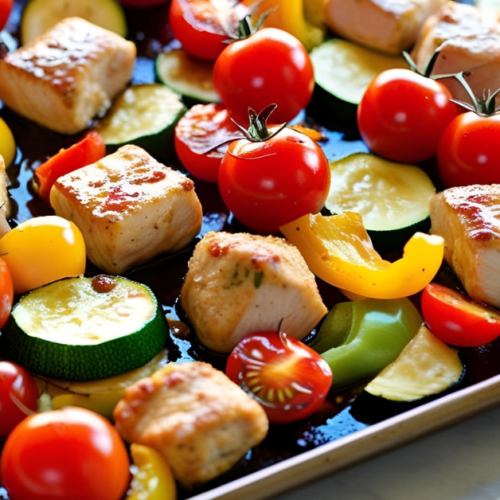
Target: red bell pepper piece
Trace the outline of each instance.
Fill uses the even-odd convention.
[[[35,176],[38,187],[38,195],[50,206],[50,192],[55,182],[60,177],[98,161],[104,157],[106,153],[106,148],[102,137],[95,131],[91,131],[79,142],[67,149],[63,149],[58,153],[43,164],[35,171]]]

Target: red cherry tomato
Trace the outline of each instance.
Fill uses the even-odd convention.
[[[18,365],[7,361],[0,361],[0,436],[7,436],[20,422],[26,418],[27,414],[22,407],[23,406],[32,411],[37,411],[38,390],[33,376],[25,369]]]
[[[415,163],[431,158],[436,154],[441,137],[445,129],[457,115],[457,109],[448,90],[439,83],[408,70],[396,69],[383,72],[370,83],[358,108],[358,125],[361,136],[372,152],[391,160],[404,163]]]
[[[13,7],[14,0],[0,0],[0,30],[3,29],[7,22]]]
[[[13,283],[8,267],[4,260],[0,258],[0,330],[4,327],[10,315],[11,309],[12,309],[14,292]]]
[[[214,69],[214,86],[226,108],[243,124],[247,122],[249,106],[258,111],[273,102],[279,106],[272,117],[276,123],[288,122],[307,106],[312,96],[314,85],[314,75],[312,63],[306,50],[299,40],[284,31],[272,28],[265,28],[247,38],[228,45],[216,62]]]
[[[50,192],[55,182],[60,177],[98,161],[104,157],[106,153],[106,146],[101,136],[95,131],[91,131],[80,141],[67,149],[62,149],[55,155],[35,170],[35,175],[39,190],[37,194],[50,206]]]
[[[194,56],[210,60],[215,60],[227,46],[227,41],[237,30],[239,19],[235,11],[227,0],[223,0],[223,5],[219,6],[210,0],[172,0],[169,18],[171,27],[175,36],[180,42],[185,50]]]
[[[218,183],[218,172],[224,154],[227,150],[227,141],[232,138],[236,139],[242,136],[235,124],[231,120],[227,111],[222,105],[216,104],[199,105],[192,107],[178,122],[175,131],[175,144],[176,152],[183,166],[194,176],[202,180],[214,183]],[[216,146],[220,146],[207,153],[206,151]]]
[[[500,311],[474,301],[459,292],[437,284],[430,284],[425,289],[422,295],[422,308],[424,319],[434,335],[444,342],[459,347],[475,347],[488,344],[500,336]]]
[[[275,332],[250,334],[235,347],[227,362],[226,375],[234,382],[242,387],[262,405],[271,423],[286,423],[303,419],[317,411],[324,401],[332,384],[332,371],[321,356],[301,342],[281,335]]]
[[[143,8],[155,6],[164,3],[165,3],[169,0],[120,0],[120,3],[125,7],[139,8]]]
[[[268,234],[279,232],[279,227],[309,213],[318,213],[323,207],[328,195],[330,186],[330,170],[328,160],[320,147],[309,137],[292,129],[286,128],[272,138],[263,142],[254,142],[244,139],[231,143],[222,161],[219,172],[219,185],[221,196],[229,209],[240,222],[257,232]]]
[[[77,408],[66,408],[62,410],[36,414],[25,419],[16,427],[7,440],[1,457],[0,467],[2,482],[12,500],[120,500],[128,487],[130,478],[129,469],[129,461],[126,449],[118,433],[107,420],[95,413],[88,410]]]
[[[440,141],[438,152],[438,162],[440,175],[445,187],[464,186],[475,184],[489,184],[500,183],[500,150],[498,146],[498,139],[500,135],[500,116],[496,115],[488,117],[480,116],[473,112],[468,112],[456,117],[446,129]]]

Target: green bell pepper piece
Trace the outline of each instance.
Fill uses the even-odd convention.
[[[312,346],[328,362],[333,374],[332,388],[339,389],[352,385],[366,378],[374,376],[384,368],[395,360],[407,344],[417,333],[423,322],[421,315],[415,307],[407,298],[392,300],[368,299],[356,302],[348,302],[337,304],[329,314]]]

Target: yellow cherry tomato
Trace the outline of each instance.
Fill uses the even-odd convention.
[[[16,145],[14,137],[10,129],[3,119],[0,118],[0,154],[3,158],[7,168],[14,160],[16,155]]]
[[[12,277],[15,293],[19,294],[64,278],[81,275],[85,272],[86,256],[84,239],[79,229],[71,222],[57,216],[47,216],[28,220],[6,234],[0,241],[0,255],[6,263]]]
[[[134,464],[138,467],[131,482],[131,488],[125,500],[176,500],[177,494],[175,481],[170,468],[163,457],[155,450],[149,447],[133,443],[130,449]]]

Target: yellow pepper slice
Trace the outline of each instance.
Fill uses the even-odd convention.
[[[0,118],[0,154],[3,158],[7,168],[14,160],[16,155],[16,145],[14,137],[10,129],[3,119]]]
[[[298,247],[312,272],[317,276],[332,285],[352,293],[365,297],[383,299],[395,299],[409,296],[419,292],[428,285],[437,273],[443,261],[444,249],[444,239],[438,236],[431,236],[421,233],[416,233],[405,246],[403,258],[393,263],[384,260],[374,249],[371,241],[363,225],[361,216],[357,213],[348,212],[336,216],[307,215],[280,228],[283,234]]]
[[[114,409],[123,396],[124,395],[119,393],[115,395],[101,394],[82,395],[80,394],[62,394],[55,396],[52,400],[53,409],[56,410],[66,407],[79,407],[91,410],[111,419],[113,414]]]
[[[155,450],[149,447],[133,443],[130,449],[133,461],[137,468],[133,475],[131,483],[131,488],[127,495],[126,500],[175,500],[177,496],[176,486],[174,477],[170,468],[162,456]]]
[[[323,9],[323,0],[264,0],[258,9],[256,15],[259,16],[272,9],[277,8],[265,21],[264,26],[278,28],[290,33],[301,41],[308,51],[321,43],[325,37],[325,33]],[[245,0],[246,5],[251,6],[256,0]]]

